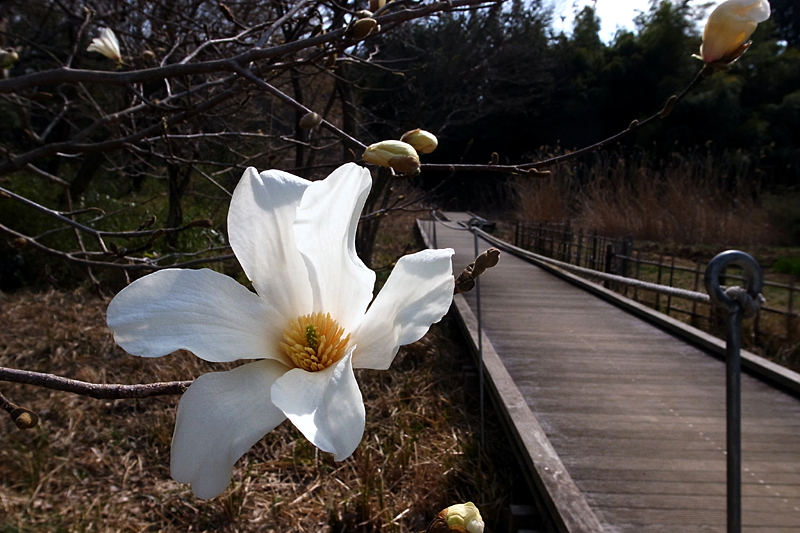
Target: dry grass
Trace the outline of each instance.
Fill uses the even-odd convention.
[[[551,177],[537,180],[529,178],[515,182],[518,216],[524,220],[547,221],[571,221],[573,226],[587,228],[609,236],[630,236],[638,240],[691,244],[762,245],[779,244],[789,238],[771,223],[769,212],[756,200],[755,187],[751,179],[752,169],[734,166],[732,162],[725,166],[707,154],[694,153],[687,156],[676,153],[667,161],[654,161],[645,154],[627,160],[615,154],[600,154],[594,162],[583,164],[561,164],[553,168]]]
[[[479,416],[474,395],[465,389],[464,366],[470,361],[447,318],[418,343],[402,349],[390,371],[356,371],[368,412],[363,442],[351,458],[339,463],[312,446],[287,421],[265,437],[236,464],[232,486],[219,497],[205,502],[194,498],[188,487],[170,480],[168,461],[177,397],[106,401],[12,384],[2,383],[2,392],[13,402],[34,409],[42,418],[38,428],[20,432],[6,416],[0,423],[0,532],[141,532],[145,531],[300,532],[409,532],[422,530],[442,507],[470,499],[480,507],[490,531],[507,530],[509,495],[513,480],[519,477],[501,431],[490,424],[485,450],[478,449],[477,421]],[[154,360],[130,356],[115,346],[105,326],[104,312],[108,302],[80,290],[72,292],[22,292],[0,295],[0,365],[42,371],[94,382],[133,383],[191,378],[224,365],[206,363],[185,352]],[[396,237],[402,248],[410,239]]]

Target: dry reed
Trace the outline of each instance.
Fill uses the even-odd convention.
[[[667,161],[657,161],[645,154],[626,159],[618,154],[601,154],[591,163],[561,164],[552,169],[552,175],[542,180],[525,179],[515,181],[518,216],[524,220],[570,222],[574,225],[611,236],[631,236],[635,239],[684,244],[723,244],[727,245],[778,244],[787,238],[771,223],[769,213],[758,201],[757,186],[752,177],[756,172],[736,158],[722,162],[707,153],[694,152],[687,155],[673,153]]]

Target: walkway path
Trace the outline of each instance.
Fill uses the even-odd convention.
[[[725,364],[706,352],[521,259],[504,252],[499,265],[481,277],[481,304],[485,362],[493,389],[499,394],[526,454],[535,484],[548,493],[548,503],[564,531],[668,532],[725,531],[726,508],[725,407]],[[800,400],[746,374],[742,376],[743,531],[774,532],[800,531]],[[475,258],[473,234],[436,224],[437,246],[455,248],[454,266],[458,270]],[[463,318],[475,339],[476,292],[455,299]],[[447,213],[452,220],[468,220],[466,213]],[[480,243],[481,252],[490,245]]]

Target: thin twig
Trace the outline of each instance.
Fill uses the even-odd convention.
[[[62,377],[50,374],[0,367],[0,381],[11,382],[35,386],[87,396],[97,399],[126,399],[183,394],[193,381],[183,381],[161,382],[131,385],[117,384],[96,384]]]

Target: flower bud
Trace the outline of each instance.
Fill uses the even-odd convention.
[[[100,53],[105,56],[118,62],[121,62],[121,55],[118,41],[113,31],[109,28],[101,28],[101,33],[100,37],[94,39],[87,49],[87,51],[94,51]]]
[[[374,12],[381,8],[385,6],[386,2],[386,0],[370,0],[369,5],[369,7],[370,11]]]
[[[484,529],[484,524],[478,509],[471,501],[466,503],[454,505],[447,508],[447,523],[453,531],[454,526],[461,526],[469,533],[483,533]]]
[[[484,523],[476,506],[471,501],[464,504],[453,505],[441,511],[428,528],[427,533],[447,533],[451,532],[468,533],[483,533],[484,529]]]
[[[417,153],[413,147],[409,144],[401,141],[393,140],[386,140],[369,146],[365,151],[362,157],[365,162],[392,168],[403,174],[415,174],[419,169],[419,158]]]
[[[770,15],[770,6],[768,0],[727,0],[717,6],[711,14],[706,24],[703,35],[703,42],[700,48],[700,58],[707,63],[721,62],[729,63],[737,59],[746,49],[746,43],[756,28],[757,24],[768,19]]]
[[[371,34],[380,31],[380,27],[375,19],[371,18],[363,18],[355,21],[351,24],[347,31],[347,36],[356,40],[362,40]]]
[[[472,273],[474,277],[476,277],[483,273],[486,269],[491,268],[497,265],[499,261],[500,251],[496,248],[493,247],[488,249],[478,256],[475,260]]]
[[[9,414],[17,427],[22,430],[26,429],[30,429],[34,427],[38,424],[39,419],[38,415],[29,409],[12,404],[9,404]]]
[[[403,134],[400,140],[413,146],[418,153],[423,154],[428,154],[435,150],[438,145],[438,140],[434,135],[418,128],[417,129],[409,131]]]
[[[144,50],[141,54],[142,59],[149,61],[155,60],[156,56],[154,52],[150,50]]]
[[[0,50],[0,68],[4,68],[3,69],[11,67],[13,64],[19,60],[19,56],[17,52],[12,48],[4,50]]]
[[[300,119],[299,123],[299,127],[303,129],[312,129],[318,126],[322,122],[322,117],[318,113],[314,112],[309,112]]]

